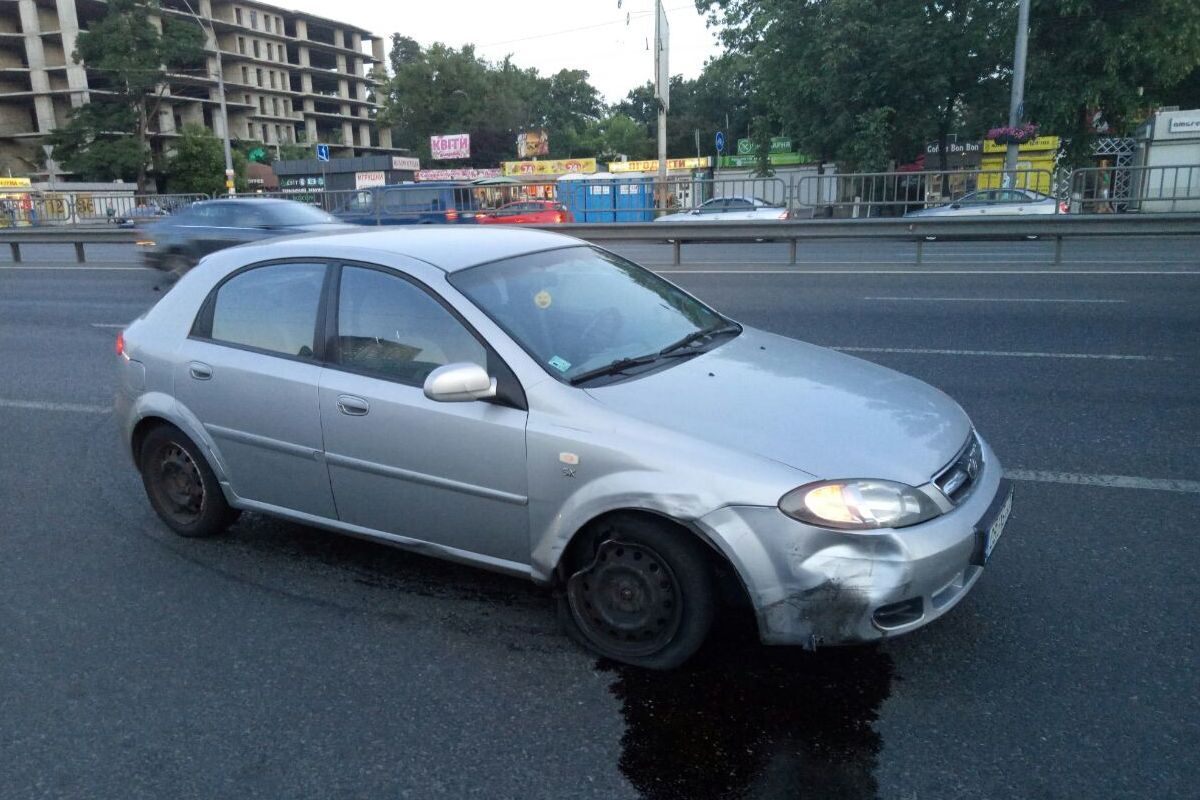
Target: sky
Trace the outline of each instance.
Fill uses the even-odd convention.
[[[654,31],[653,0],[548,0],[541,2],[503,2],[499,0],[337,0],[267,0],[282,7],[297,9],[360,26],[389,41],[393,31],[412,37],[425,46],[437,41],[456,47],[472,42],[480,56],[495,62],[511,53],[517,66],[537,68],[544,76],[565,68],[588,70],[591,82],[610,103],[622,99],[629,90],[653,78],[653,53],[648,47]],[[691,0],[664,0],[670,27],[670,72],[692,79],[698,75],[705,61],[720,50],[715,38]]]

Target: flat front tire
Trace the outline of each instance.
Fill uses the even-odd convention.
[[[162,424],[148,433],[142,443],[139,455],[139,463],[145,490],[152,506],[161,519],[178,535],[186,537],[206,537],[221,533],[238,518],[239,512],[228,505],[213,472],[195,444],[181,430]]]
[[[584,537],[573,549],[566,584],[559,597],[560,616],[572,638],[602,656],[631,665],[660,670],[677,668],[695,653],[707,637],[715,612],[715,586],[710,566],[701,545],[691,534],[641,516],[612,517],[580,535]]]

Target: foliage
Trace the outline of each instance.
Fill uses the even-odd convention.
[[[223,142],[208,129],[199,125],[185,125],[167,156],[165,166],[166,186],[167,192],[184,194],[197,193],[217,195],[225,192],[225,167]],[[231,152],[235,174],[235,186],[239,192],[246,189],[245,169],[247,161],[244,147],[236,146]]]
[[[1098,113],[1107,127],[1107,135],[1129,135],[1159,105],[1184,100],[1184,107],[1195,107],[1200,99],[1200,84],[1195,83],[1200,61],[1200,4],[1192,0],[1035,0],[1032,4],[1025,116],[1040,120],[1043,130],[1069,137],[1073,143],[1068,158],[1076,164],[1085,160],[1094,118]],[[1193,80],[1190,94],[1186,83]]]
[[[477,56],[471,45],[456,49],[437,42],[426,49],[407,37],[395,35],[389,60],[394,74],[381,89],[380,123],[392,126],[394,145],[411,149],[424,160],[430,160],[429,136],[469,132],[472,139],[471,165],[488,166],[516,157],[516,138],[522,130],[547,128],[551,157],[591,155],[583,150],[589,138],[589,128],[605,115],[598,91],[589,83],[586,71],[565,69],[545,78],[535,70],[518,68],[509,57],[495,64]]]
[[[753,176],[763,178],[772,177],[775,173],[770,161],[771,135],[770,119],[763,115],[755,118],[754,122],[751,128],[752,132],[751,140],[754,148],[755,164]]]
[[[157,130],[158,111],[162,102],[168,72],[205,72],[202,33],[200,27],[165,16],[161,35],[148,18],[159,11],[156,0],[108,0],[105,15],[79,34],[72,58],[76,64],[86,64],[91,75],[91,102],[73,109],[68,124],[53,132],[47,139],[54,149],[54,159],[83,179],[113,180],[117,178],[136,181],[140,191],[149,190],[148,172],[152,162],[150,135]]]
[[[944,155],[949,134],[980,138],[990,120],[1007,118],[1016,22],[1015,0],[743,0],[696,0],[719,26],[728,57],[745,59],[748,94],[809,152],[840,162],[844,169],[873,169],[912,159],[927,141],[938,140]],[[1024,119],[1038,119],[1044,131],[1070,138],[1077,155],[1089,147],[1093,116],[1101,115],[1111,134],[1125,135],[1159,103],[1193,106],[1200,104],[1200,3],[1188,0],[1033,0]]]

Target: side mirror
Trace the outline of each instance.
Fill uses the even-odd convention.
[[[445,365],[434,370],[427,377],[423,385],[424,394],[429,399],[440,402],[466,402],[494,397],[497,390],[496,380],[488,375],[484,368],[474,363],[462,362]]]
[[[949,207],[953,209],[957,209],[961,208],[961,203],[954,203],[953,204]]]
[[[690,213],[693,215],[699,215],[701,212],[701,210],[697,208],[697,209],[692,210]]]

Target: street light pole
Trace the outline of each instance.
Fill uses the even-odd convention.
[[[1014,128],[1019,125],[1024,114],[1023,101],[1028,40],[1030,0],[1019,0],[1018,25],[1014,57],[1013,81],[1011,93],[1008,125]],[[1003,186],[1011,188],[1014,184],[1018,160],[1019,144],[1011,140],[1007,145],[1004,165]]]
[[[183,0],[184,4],[206,34],[210,35],[215,52],[219,99],[225,167],[225,182],[228,195],[232,196],[236,194],[234,183],[235,172],[233,168],[229,123],[226,102],[221,51],[219,40],[211,23],[206,25],[204,20],[192,7],[189,0]]]

